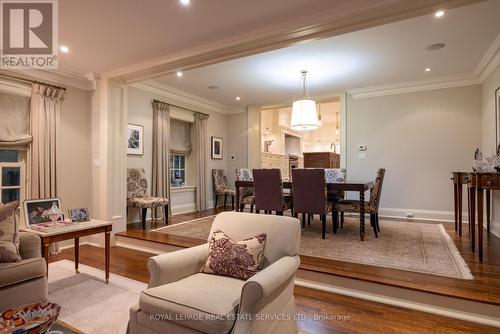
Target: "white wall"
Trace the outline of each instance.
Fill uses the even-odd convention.
[[[151,184],[152,172],[152,108],[151,103],[152,99],[157,99],[169,103],[176,104],[176,101],[169,100],[167,97],[149,92],[133,87],[128,87],[128,107],[127,105],[128,116],[127,122],[144,126],[144,155],[140,156],[127,155],[127,168],[145,168],[146,176],[149,184]],[[209,208],[213,206],[213,192],[211,170],[218,168],[227,169],[228,154],[228,148],[231,142],[227,135],[228,127],[227,123],[230,116],[215,112],[203,111],[210,114],[207,125],[207,153],[206,151],[207,163],[206,177],[207,183],[207,199]],[[196,209],[194,194],[181,191],[177,193],[174,188],[171,194],[171,207],[173,214]],[[210,150],[211,136],[223,137],[223,160],[212,160],[210,156]],[[140,215],[139,210],[129,209],[129,213],[127,218],[127,222],[140,221]],[[195,185],[195,180],[187,180],[190,186]]]
[[[249,130],[248,123],[248,115],[246,111],[245,113],[232,114],[228,116],[227,125],[227,136],[226,145],[228,154],[227,156],[227,175],[230,188],[234,189],[234,183],[236,178],[236,174],[235,170],[238,168],[248,168],[248,134]],[[235,156],[233,161],[230,156]]]
[[[347,103],[347,179],[364,180],[373,180],[378,168],[387,168],[381,199],[382,214],[394,216],[403,216],[408,212],[413,212],[416,217],[453,220],[453,190],[450,179],[452,171],[470,170],[473,152],[480,144],[481,138],[480,85],[360,99],[354,99],[349,96]],[[365,161],[358,159],[357,145],[368,145]],[[463,208],[468,208],[465,200]]]
[[[500,65],[498,65],[494,71],[488,76],[481,86],[481,149],[483,152],[484,156],[489,156],[495,154],[496,149],[495,146],[495,104],[494,97],[495,91],[500,85]],[[493,199],[492,230],[496,235],[500,237],[500,194],[494,190],[493,195]]]

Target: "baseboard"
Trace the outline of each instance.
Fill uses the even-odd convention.
[[[193,212],[197,210],[197,206],[196,203],[186,203],[188,204],[178,205],[172,205],[171,210],[172,215],[182,214],[187,213]]]
[[[428,210],[405,208],[395,208],[381,207],[379,213],[380,217],[395,218],[411,220],[426,220],[431,221],[450,222],[454,222],[454,211]],[[468,223],[468,212],[464,211],[462,214],[462,219],[463,223]],[[407,214],[412,214],[414,217],[407,217]]]

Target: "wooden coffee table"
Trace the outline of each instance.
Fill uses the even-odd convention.
[[[46,232],[39,231],[34,229],[25,228],[23,231],[28,231],[36,234],[41,238],[42,250],[42,256],[45,258],[47,266],[47,276],[48,274],[49,252],[49,247],[51,243],[74,239],[75,271],[79,272],[78,268],[79,264],[79,238],[82,237],[101,233],[105,233],[105,279],[107,284],[109,281],[110,253],[110,234],[112,230],[112,223],[98,220],[93,220],[86,222],[76,223],[73,225],[63,227]]]

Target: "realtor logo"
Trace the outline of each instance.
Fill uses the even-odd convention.
[[[0,15],[1,19],[0,30],[1,44],[0,57],[0,67],[14,69],[57,69],[58,65],[58,42],[57,33],[58,31],[57,0],[0,0]]]

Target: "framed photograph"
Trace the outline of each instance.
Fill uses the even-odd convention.
[[[211,158],[214,159],[219,159],[219,160],[223,158],[222,138],[218,137],[213,137],[212,135],[211,140]]]
[[[143,145],[144,141],[143,139],[144,135],[144,127],[141,125],[131,124],[127,124],[127,154],[132,155],[144,155],[144,149]]]
[[[90,221],[90,216],[88,208],[75,208],[73,209],[69,209],[69,218],[70,218],[72,222],[81,222]]]
[[[496,131],[496,141],[497,153],[498,155],[498,150],[500,150],[500,141],[499,143],[500,137],[500,87],[498,87],[495,91],[495,111]]]
[[[25,223],[28,228],[33,225],[44,224],[52,221],[47,213],[52,207],[55,204],[61,213],[61,216],[59,220],[63,220],[64,217],[62,215],[60,199],[58,198],[49,198],[45,199],[27,200],[23,201],[23,206],[25,218]]]

